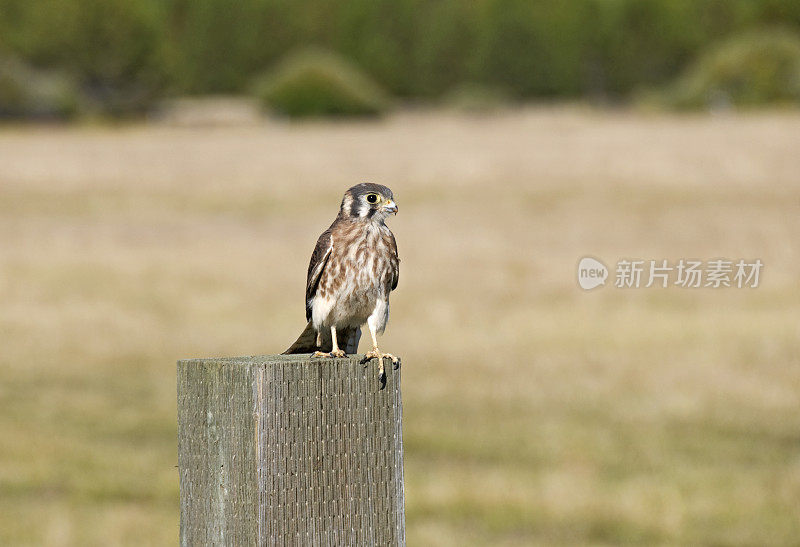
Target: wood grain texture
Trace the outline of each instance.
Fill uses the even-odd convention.
[[[403,545],[405,541],[400,373],[386,361],[387,385],[381,390],[374,359],[367,366],[360,364],[361,355],[338,359],[313,359],[306,355],[270,355],[250,357],[178,361],[178,441],[180,484],[180,536],[182,545]]]

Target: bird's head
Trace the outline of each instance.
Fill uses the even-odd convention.
[[[392,191],[386,186],[370,183],[362,183],[348,189],[343,198],[340,211],[340,216],[345,218],[367,220],[375,222],[382,222],[391,214],[397,214],[398,208],[393,199]]]

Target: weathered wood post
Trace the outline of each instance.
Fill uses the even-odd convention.
[[[374,360],[366,367],[360,363],[361,356],[332,359],[313,359],[306,355],[267,355],[251,357],[188,360],[178,361],[178,441],[180,485],[180,543],[185,546],[230,545],[404,545],[405,539],[400,371],[387,364],[385,389],[381,389]]]

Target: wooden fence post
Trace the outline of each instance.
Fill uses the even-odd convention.
[[[180,481],[180,541],[183,546],[216,545],[404,545],[405,539],[400,372],[386,362],[386,387],[381,390],[374,359],[365,368],[358,355],[339,359],[313,359],[306,355],[269,355],[252,357],[184,360],[178,362],[178,457]]]

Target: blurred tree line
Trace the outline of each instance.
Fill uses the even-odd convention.
[[[465,84],[493,87],[513,98],[586,97],[599,100],[625,100],[636,88],[661,85],[674,77],[708,45],[737,32],[774,25],[800,31],[800,0],[347,0],[0,0],[0,58],[15,58],[38,70],[54,71],[67,77],[89,102],[110,113],[144,110],[156,99],[168,95],[247,92],[254,79],[296,49],[311,45],[330,50],[355,63],[392,95],[405,98],[435,99]]]

